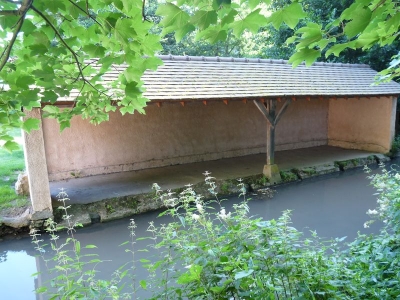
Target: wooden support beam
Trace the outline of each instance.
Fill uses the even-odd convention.
[[[274,119],[272,119],[266,106],[264,102],[260,102],[263,100],[253,100],[253,101],[256,106],[260,111],[266,119],[270,125],[274,126]]]
[[[185,106],[185,102],[183,101],[181,101],[180,104],[184,107]]]
[[[243,103],[247,104],[247,99],[243,99],[243,101],[242,99]]]
[[[279,121],[283,114],[284,113],[291,102],[291,100],[287,98],[285,102],[276,116],[275,121],[275,125],[278,124]]]
[[[156,102],[156,105],[159,107],[161,107],[162,103],[161,105],[161,102]]]
[[[295,100],[293,96],[292,99],[287,98],[277,114],[276,109],[276,105],[278,100],[268,99],[264,102],[263,99],[257,100],[253,100],[254,103],[263,115],[267,121],[266,150],[266,164],[264,167],[263,173],[273,182],[277,182],[281,181],[281,179],[278,166],[275,163],[275,128],[284,113],[291,102]]]
[[[224,104],[228,105],[228,101],[229,100],[225,99],[223,101]]]
[[[277,125],[284,112],[285,112],[287,108],[292,101],[291,99],[286,99],[284,103],[281,108],[277,114],[272,116],[269,110],[269,108],[276,108],[276,101],[274,100],[269,100],[268,99],[266,103],[261,103],[261,102],[257,100],[253,100],[254,103],[269,123],[274,127]]]
[[[206,105],[207,105],[207,101],[205,100],[203,100],[203,104]]]

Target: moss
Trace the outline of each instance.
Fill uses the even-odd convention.
[[[136,210],[138,206],[139,200],[137,196],[132,196],[134,197],[128,197],[126,203],[126,207],[130,208],[131,209]]]
[[[269,182],[269,180],[265,175],[261,174],[257,174],[259,175],[254,175],[243,178],[243,183],[248,186],[256,185],[257,186],[264,186],[268,184]]]
[[[342,170],[346,167],[348,163],[346,162],[348,161],[335,161],[334,164]]]
[[[283,182],[285,182],[296,181],[298,178],[296,174],[290,171],[280,171],[280,175]]]
[[[225,193],[229,193],[229,189],[230,185],[228,182],[223,182],[220,189],[221,189],[221,192],[227,194]]]
[[[303,173],[309,176],[311,176],[317,174],[317,170],[316,172],[315,168],[311,167],[307,168],[305,168],[301,170]]]
[[[107,203],[106,202],[105,207],[107,214],[110,214],[115,212],[115,210],[113,206],[109,203]]]

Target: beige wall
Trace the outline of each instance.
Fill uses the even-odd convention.
[[[232,101],[227,105],[219,101],[217,102],[208,102],[206,106],[199,102],[186,104],[184,108],[179,104],[166,104],[159,108],[155,105],[149,105],[146,109],[146,115],[135,114],[122,116],[118,113],[111,113],[109,121],[96,126],[92,125],[78,117],[72,120],[71,126],[60,134],[58,124],[52,119],[43,119],[43,130],[49,175],[50,181],[73,177],[72,173],[79,176],[86,176],[147,168],[246,155],[265,152],[266,121],[251,101],[246,104],[240,101]],[[307,147],[327,144],[327,132],[328,100],[298,100],[290,105],[276,128],[276,150],[282,150]]]
[[[394,136],[395,121],[396,101],[395,97],[386,97],[376,98],[369,98],[333,99],[329,100],[328,145],[337,146],[344,148],[365,150],[377,152],[386,153],[390,150],[392,141]]]

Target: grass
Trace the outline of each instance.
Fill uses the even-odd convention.
[[[14,188],[15,183],[17,179],[19,173],[25,169],[24,158],[22,147],[18,150],[14,151],[10,153],[0,147],[0,209],[8,208],[17,206],[18,207],[26,205],[28,201],[27,197],[21,196],[16,195]],[[12,132],[12,136],[16,137],[20,136],[20,130],[16,130]]]

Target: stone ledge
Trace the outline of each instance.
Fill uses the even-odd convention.
[[[146,194],[116,197],[88,204],[72,204],[69,210],[69,214],[73,215],[72,222],[78,222],[85,226],[99,222],[106,222],[131,216],[154,210],[165,208],[161,202],[156,199],[154,191]],[[281,171],[282,183],[293,182],[303,180],[308,178],[363,166],[366,164],[375,164],[379,162],[385,162],[391,159],[383,155],[376,155],[367,157],[335,162],[297,169],[287,170]],[[252,175],[240,179],[247,191],[252,192],[258,190],[269,197],[274,194],[270,187],[273,186],[263,174]],[[239,179],[226,179],[224,180],[215,180],[216,191],[220,197],[240,193],[238,185]],[[213,198],[209,191],[209,187],[203,181],[192,186],[196,193],[204,195],[210,199]],[[62,221],[61,210],[54,208],[54,214],[55,220],[63,226],[67,225]],[[35,220],[30,226],[43,227],[43,220]],[[178,194],[186,187],[182,187],[171,191]]]

